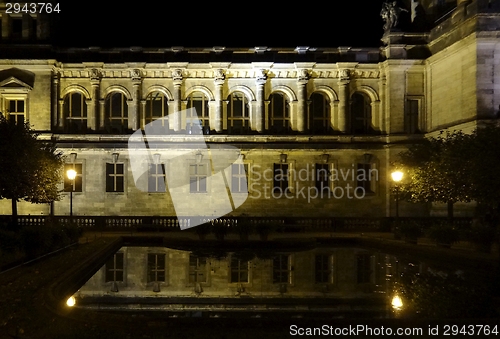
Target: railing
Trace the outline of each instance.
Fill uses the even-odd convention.
[[[225,226],[229,228],[248,227],[272,226],[274,230],[281,232],[368,232],[391,231],[395,224],[395,218],[330,217],[332,218],[280,217],[223,217],[214,219],[195,217],[157,216],[76,216],[72,217],[66,216],[30,216],[20,215],[18,219],[18,227],[35,226],[41,227],[51,223],[62,225],[73,223],[86,230],[107,231],[173,231],[180,230],[180,226],[187,227],[196,222],[198,225],[200,221],[213,226]],[[400,217],[398,221],[399,225],[411,223],[418,223],[424,230],[438,221],[449,221],[445,217]],[[453,222],[457,227],[466,228],[470,226],[473,218],[452,218]],[[0,228],[8,225],[12,220],[12,216],[0,216]]]

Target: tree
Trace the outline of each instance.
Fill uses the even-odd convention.
[[[59,199],[58,184],[62,181],[63,162],[64,164],[62,153],[57,151],[54,143],[37,141],[39,134],[32,129],[28,123],[19,124],[9,121],[0,114],[0,199],[12,199],[12,207],[13,224],[17,227],[17,201],[23,200],[33,203],[48,203]]]
[[[458,202],[469,202],[475,199],[475,193],[470,172],[476,157],[472,157],[475,145],[474,140],[475,134],[470,135],[458,132],[441,135],[437,138],[429,138],[418,144],[412,145],[408,151],[400,153],[400,160],[396,166],[401,166],[406,169],[408,179],[400,186],[402,198],[413,202],[440,202],[448,204],[448,216],[453,217],[453,203]]]
[[[458,132],[442,134],[437,138],[426,138],[422,143],[411,146],[408,151],[400,153],[400,160],[396,166],[402,166],[407,170],[409,179],[401,188],[403,199],[415,202],[439,202],[448,203],[450,207],[457,201],[466,202],[475,201],[493,218],[492,222],[500,222],[500,128],[495,125],[486,125],[469,134]],[[452,216],[453,209],[449,208],[449,216]]]

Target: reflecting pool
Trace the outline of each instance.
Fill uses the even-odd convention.
[[[433,267],[431,263],[408,259],[408,254],[397,255],[357,246],[302,241],[298,242],[260,242],[250,243],[198,242],[187,245],[124,246],[106,260],[105,264],[74,294],[74,300],[67,300],[77,308],[100,311],[161,312],[170,317],[251,317],[258,318],[277,316],[295,318],[323,317],[332,318],[393,318],[408,314],[426,313],[435,316],[454,316],[481,317],[496,314],[495,305],[489,305],[488,284],[476,279],[470,280],[462,270],[454,268],[446,269]],[[458,306],[467,303],[467,298],[472,298],[477,305],[463,310]]]
[[[434,314],[439,317],[439,309],[458,308],[453,302],[438,294],[449,289],[456,295],[450,299],[460,299],[461,305],[468,296],[487,296],[486,284],[470,284],[464,272],[455,268],[434,268],[432,264],[408,259],[406,255],[389,254],[355,246],[302,241],[298,242],[260,242],[250,243],[198,242],[186,245],[124,246],[108,258],[106,262],[74,295],[74,307],[100,311],[163,312],[170,317],[270,317],[275,316],[295,318],[323,317],[334,318],[392,318],[401,316],[407,309],[416,314],[427,311],[434,312],[432,303],[438,304]],[[494,307],[488,311],[486,304],[480,304],[484,312],[495,312]]]

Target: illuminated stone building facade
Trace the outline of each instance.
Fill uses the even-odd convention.
[[[43,19],[32,15],[2,14],[2,40],[0,62],[0,112],[18,122],[27,120],[41,134],[40,139],[54,140],[67,157],[67,166],[75,168],[78,174],[74,184],[73,209],[77,215],[150,215],[167,216],[176,215],[168,192],[142,192],[136,188],[131,174],[127,143],[130,134],[156,119],[195,107],[203,124],[205,141],[210,145],[228,144],[240,149],[244,160],[249,194],[247,201],[229,215],[319,217],[353,216],[382,217],[394,215],[394,205],[390,182],[391,162],[409,144],[447,128],[471,130],[483,121],[497,118],[500,105],[498,63],[498,2],[478,0],[469,2],[459,0],[457,5],[445,2],[440,13],[433,1],[423,2],[421,6],[439,20],[424,34],[388,28],[382,38],[382,48],[266,48],[137,48],[117,49],[93,48],[57,48],[32,41],[43,41],[47,34]],[[169,141],[174,145],[188,140],[190,117],[185,114],[169,123]],[[401,215],[427,215],[440,212],[440,207],[401,205]],[[51,209],[50,205],[34,205],[20,202],[19,214],[48,215]],[[54,215],[68,215],[70,202],[65,198],[52,205]],[[244,172],[240,169],[233,169],[231,180],[232,191],[242,189],[237,182]],[[10,214],[10,201],[0,201],[1,214]],[[272,178],[278,169],[289,175],[278,182]],[[199,181],[203,173],[190,173],[187,164],[185,171]],[[457,215],[466,215],[467,209],[457,209]],[[321,193],[324,187],[330,188],[330,196]],[[359,170],[372,176],[357,177]]]

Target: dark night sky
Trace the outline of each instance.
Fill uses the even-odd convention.
[[[97,46],[106,47],[128,47],[132,46],[153,47],[169,47],[173,46],[198,47],[224,46],[229,47],[252,47],[256,46],[283,47],[309,46],[314,47],[336,47],[341,46],[364,47],[378,47],[383,32],[382,28],[383,24],[379,14],[383,0],[313,2],[309,1],[275,3],[271,2],[233,2],[151,1],[92,1],[67,1],[60,4],[61,12],[58,16],[57,40],[59,45],[79,47]]]

